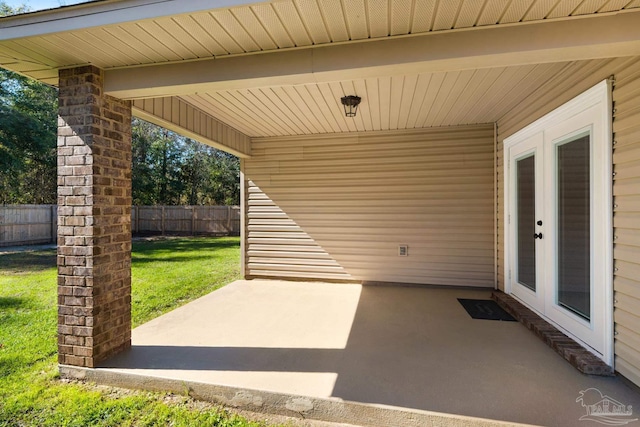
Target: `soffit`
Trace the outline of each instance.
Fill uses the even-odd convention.
[[[585,72],[609,60],[592,60],[447,72],[417,74],[338,81],[336,82],[214,91],[181,97],[185,101],[252,137],[261,137],[349,132],[396,130],[444,126],[489,123],[495,122],[509,111],[531,96],[551,79],[563,72]],[[355,118],[346,118],[340,100],[343,94],[357,94],[363,98]]]
[[[7,68],[52,84],[57,84],[57,69],[90,63],[104,69],[176,62],[346,42],[471,28],[478,27],[570,18],[586,15],[617,12],[640,7],[640,0],[431,0],[281,0],[128,22],[0,41],[0,64]]]

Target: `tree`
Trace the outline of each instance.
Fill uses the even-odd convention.
[[[151,162],[157,166],[153,169],[157,185],[157,203],[167,205],[175,205],[180,204],[184,187],[180,177],[180,171],[183,165],[179,136],[165,129],[160,128],[161,137],[151,145]]]
[[[56,142],[57,110],[57,92],[54,88],[0,68],[0,203],[56,203]],[[0,16],[27,12],[28,8],[24,5],[13,9],[4,2],[0,2]]]
[[[57,91],[53,88],[0,68],[0,203],[56,203],[56,157]]]
[[[236,157],[182,136],[139,119],[134,119],[132,125],[132,168],[133,204],[140,205],[166,204],[171,205],[185,204],[196,205],[210,205],[239,204],[239,161]]]
[[[134,119],[132,123],[132,190],[134,204],[159,204],[172,205],[179,204],[183,192],[184,186],[181,180],[182,157],[180,139],[178,135],[165,129],[139,119]]]
[[[208,176],[206,193],[211,198],[204,202],[208,204],[233,205],[238,205],[240,202],[240,166],[238,158],[223,151],[212,149],[213,153],[209,158]]]
[[[134,119],[132,123],[132,183],[133,203],[138,205],[173,204],[239,204],[239,160],[233,156],[139,119]],[[56,168],[56,145],[58,98],[56,89],[7,70],[0,68],[0,204],[34,203],[39,204],[55,204],[57,179]],[[0,0],[0,16],[28,12],[27,6],[12,8]]]
[[[156,203],[155,184],[150,161],[151,153],[151,146],[153,142],[158,136],[158,128],[146,122],[134,118],[132,121],[132,196],[134,205],[151,205]]]
[[[209,158],[211,151],[208,147],[195,141],[190,139],[186,139],[184,145],[184,164],[181,170],[182,174],[183,182],[186,188],[186,204],[193,205],[203,204],[202,197],[207,183]]]
[[[12,15],[29,12],[29,10],[28,6],[24,5],[24,4],[20,6],[16,7],[11,7],[3,1],[1,2],[0,3],[0,17],[3,16],[7,16]]]
[[[185,203],[193,205],[236,205],[240,203],[239,161],[235,156],[188,139],[184,143],[184,152],[183,181],[187,190]]]

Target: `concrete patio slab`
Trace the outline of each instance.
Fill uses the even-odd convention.
[[[592,377],[581,374],[519,323],[471,319],[456,298],[490,299],[490,290],[386,286],[254,280],[235,282],[133,330],[133,349],[106,362],[89,377],[96,379],[117,375],[128,379],[132,387],[152,388],[166,380],[179,380],[193,388],[206,383],[235,393],[225,401],[232,400],[239,390],[246,390],[247,396],[255,396],[252,391],[262,390],[270,396],[300,396],[302,407],[309,402],[356,402],[437,413],[549,426],[595,425],[593,421],[579,421],[587,412],[578,399],[580,391],[592,388],[626,405],[640,409],[640,394],[618,378]]]

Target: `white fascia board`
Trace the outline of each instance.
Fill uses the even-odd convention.
[[[65,7],[37,12],[0,18],[0,41],[29,37],[34,37],[66,31],[79,30],[122,23],[217,9],[233,7],[258,3],[254,0],[119,0],[111,1],[107,0],[82,4],[72,7]]]

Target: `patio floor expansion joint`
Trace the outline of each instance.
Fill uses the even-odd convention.
[[[574,340],[566,335],[509,295],[501,291],[494,291],[491,296],[502,308],[510,314],[531,331],[578,370],[584,374],[602,376],[614,376],[615,374],[612,368],[597,357]]]

